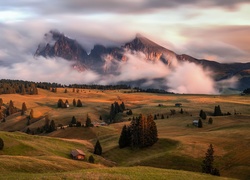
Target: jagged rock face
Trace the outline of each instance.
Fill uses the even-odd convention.
[[[182,62],[186,61],[201,65],[201,66],[214,72],[214,80],[220,80],[225,79],[236,75],[237,76],[242,77],[240,81],[242,84],[240,89],[247,87],[250,81],[250,63],[242,63],[224,64],[212,61],[197,59],[185,54],[179,55],[175,54],[174,52],[163,47],[144,37],[140,35],[137,35],[136,38],[120,47],[106,47],[102,45],[95,45],[88,56],[86,52],[82,46],[75,40],[73,40],[56,31],[51,31],[45,35],[45,42],[41,43],[36,51],[35,56],[54,57],[60,57],[70,61],[74,61],[73,68],[79,71],[83,71],[87,69],[90,69],[99,73],[100,74],[107,73],[111,73],[114,75],[119,65],[118,61],[127,61],[126,52],[134,53],[141,52],[145,54],[146,58],[145,60],[154,61],[161,61],[168,66],[172,66],[175,61]]]
[[[79,61],[85,61],[83,60],[87,57],[87,53],[77,42],[77,41],[70,39],[62,34],[52,31],[50,31],[51,36],[52,35],[51,39],[52,37],[51,41],[54,41],[54,44],[48,43],[43,47],[42,43],[38,48],[35,54],[37,56],[41,55],[45,57],[52,57],[54,56],[61,57],[68,60]],[[50,36],[47,34],[45,34],[45,36]]]
[[[146,56],[147,60],[151,60],[156,61],[160,60],[166,64],[168,64],[171,59],[170,60],[171,55],[173,57],[175,57],[175,53],[163,47],[142,36],[138,34],[135,39],[130,42],[125,44],[124,47],[127,50],[138,51],[143,52]]]

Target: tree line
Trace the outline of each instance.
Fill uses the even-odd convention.
[[[0,94],[17,94],[26,95],[24,94],[34,95],[38,94],[38,90],[36,84],[33,82],[28,81],[10,80],[2,80],[4,79],[0,80]]]

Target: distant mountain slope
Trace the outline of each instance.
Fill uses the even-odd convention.
[[[154,61],[161,61],[168,66],[176,60],[179,62],[184,62],[186,61],[201,65],[203,68],[208,69],[214,72],[214,77],[213,77],[216,81],[230,78],[236,75],[238,79],[239,77],[238,89],[242,90],[249,87],[250,81],[250,63],[234,63],[228,64],[211,61],[203,59],[197,59],[186,54],[178,55],[176,53],[161,46],[141,35],[137,34],[135,38],[129,42],[120,47],[106,47],[102,45],[98,44],[94,46],[89,55],[87,53],[84,49],[78,42],[67,37],[63,34],[56,31],[51,31],[44,36],[45,42],[41,43],[38,47],[35,53],[35,56],[53,57],[60,57],[70,61],[74,61],[74,66],[77,70],[82,71],[89,69],[93,70],[101,74],[110,74],[114,73],[118,66],[114,62],[114,60],[123,61],[127,61],[126,52],[141,52],[145,54],[145,60]]]

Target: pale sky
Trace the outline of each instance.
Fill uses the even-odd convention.
[[[52,29],[56,29],[68,36],[78,40],[88,52],[95,44],[98,43],[108,46],[113,45],[121,45],[126,42],[132,40],[136,33],[140,33],[163,46],[180,54],[187,54],[196,58],[212,60],[229,63],[232,62],[250,62],[250,0],[122,0],[93,0],[89,1],[81,0],[9,0],[0,2],[0,61],[8,63],[6,59],[11,59],[13,51],[21,53],[34,54],[37,45],[41,42],[45,33]]]

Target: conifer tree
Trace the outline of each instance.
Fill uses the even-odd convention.
[[[161,118],[161,119],[165,119],[164,115],[162,113]]]
[[[3,105],[3,101],[1,97],[0,100],[0,110],[2,105]]]
[[[99,120],[102,120],[102,116],[100,114]]]
[[[0,149],[1,151],[4,147],[4,142],[2,138],[0,138]]]
[[[126,110],[125,109],[125,105],[123,101],[120,105],[121,112],[122,111]]]
[[[220,176],[220,174],[218,169],[213,167],[214,157],[214,151],[213,146],[214,145],[210,144],[208,150],[207,148],[207,152],[206,152],[204,160],[202,162],[202,166],[201,164],[202,169],[202,173],[204,173]]]
[[[34,112],[32,108],[30,112],[29,118],[32,119],[34,118]]]
[[[92,123],[90,118],[88,114],[87,113],[86,126],[87,127],[92,127]]]
[[[98,139],[97,141],[94,148],[94,154],[101,155],[102,155],[102,148],[100,143]]]
[[[182,108],[181,107],[180,113],[183,114],[184,113]]]
[[[27,108],[25,102],[23,102],[22,105],[21,115],[24,115],[25,111],[27,111]]]
[[[12,100],[10,100],[9,107],[7,108],[8,114],[9,115],[13,114],[15,111],[15,109],[14,104]]]
[[[201,119],[199,119],[198,124],[198,128],[202,128],[203,127],[203,123],[202,123]]]
[[[78,99],[77,103],[77,107],[82,107],[82,103],[80,99]]]
[[[94,163],[95,159],[94,159],[93,155],[90,155],[89,160],[88,158],[89,163]]]
[[[58,108],[64,108],[65,106],[65,104],[62,99],[59,99],[57,104]]]
[[[73,106],[76,107],[76,101],[77,100],[73,99]]]
[[[76,120],[75,116],[73,116],[71,122],[71,124],[76,124],[77,120]]]
[[[213,123],[213,119],[210,117],[208,121],[208,124],[212,124]]]
[[[206,113],[202,110],[200,110],[200,112],[199,116],[203,119],[205,120],[207,116]]]
[[[54,120],[51,120],[50,123],[48,132],[52,132],[56,130],[56,128]]]
[[[130,141],[128,129],[126,125],[124,125],[119,139],[119,148],[123,148],[129,146],[130,145]]]

